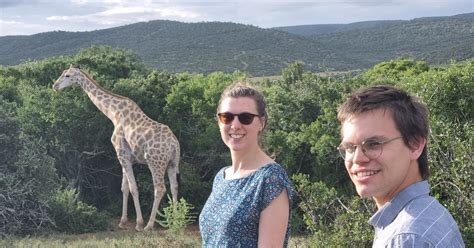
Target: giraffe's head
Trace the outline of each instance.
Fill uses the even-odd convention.
[[[81,73],[80,69],[76,68],[71,65],[69,69],[63,71],[62,75],[56,80],[53,86],[54,91],[58,91],[66,87],[68,87],[76,83],[77,83],[78,75],[79,77]]]

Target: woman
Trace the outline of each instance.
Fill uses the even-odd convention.
[[[264,152],[259,143],[259,139],[267,123],[267,117],[263,95],[251,86],[239,83],[229,88],[222,93],[217,110],[218,123],[222,140],[230,149],[232,161],[232,165],[222,168],[217,174],[214,179],[212,191],[200,215],[200,229],[203,241],[203,247],[286,247],[289,235],[291,203],[293,195],[293,189],[285,170]]]

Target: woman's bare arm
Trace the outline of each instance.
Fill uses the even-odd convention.
[[[289,203],[289,198],[288,193],[285,188],[280,195],[274,199],[272,201],[262,212],[260,216],[259,229],[258,247],[262,248],[271,247],[283,247],[288,224],[290,208]]]

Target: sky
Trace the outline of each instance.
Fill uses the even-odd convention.
[[[92,31],[152,20],[171,20],[190,23],[215,21],[248,24],[264,28],[287,26],[315,24],[344,24],[362,21],[383,20],[408,20],[420,17],[445,16],[474,12],[474,0],[304,0],[291,1],[287,0],[203,0],[147,0],[143,1],[135,0],[0,0],[0,36],[17,35],[28,35],[51,31]]]

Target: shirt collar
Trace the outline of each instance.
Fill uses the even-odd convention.
[[[428,181],[424,180],[413,184],[409,186],[397,194],[393,199],[388,202],[371,217],[368,223],[373,226],[377,228],[384,228],[390,224],[395,218],[402,209],[411,201],[416,198],[420,196],[429,194],[429,186]]]

